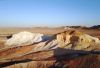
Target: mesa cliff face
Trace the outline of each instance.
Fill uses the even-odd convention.
[[[14,47],[10,46],[12,47],[8,47],[4,46],[6,47],[0,49],[0,65],[1,67],[10,68],[30,68],[28,67],[33,68],[55,68],[53,67],[62,68],[68,68],[66,67],[73,68],[91,68],[93,67],[98,68],[98,65],[100,68],[100,56],[96,54],[93,54],[95,53],[91,51],[100,51],[100,41],[99,39],[83,33],[78,31],[71,30],[67,30],[69,31],[66,31],[53,35],[49,37],[48,38],[47,40],[36,43],[30,45],[26,45],[18,46],[17,45]],[[89,62],[91,63],[88,63]]]

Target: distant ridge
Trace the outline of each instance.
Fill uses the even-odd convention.
[[[84,26],[62,26],[65,28],[66,27],[71,28],[75,28],[80,29],[78,28],[83,29],[100,29],[100,25],[95,25],[90,27]]]
[[[100,29],[100,25],[95,25],[89,28],[96,29]]]

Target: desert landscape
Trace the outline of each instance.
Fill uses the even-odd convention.
[[[79,43],[82,45],[78,47],[77,48],[78,44],[75,44],[74,49],[69,46],[62,45],[66,43],[67,41],[68,43],[68,36],[67,39],[64,39],[65,36],[63,36],[63,32],[65,32],[64,34],[67,35],[67,33],[72,34],[73,38],[74,38],[72,42],[69,40],[72,44],[73,43],[78,40],[76,40],[77,36],[80,38],[80,34],[83,33],[82,35],[87,34],[86,39],[85,38],[85,36],[82,38],[86,40],[87,41],[89,34],[92,38],[93,37],[100,39],[100,27],[98,27],[99,25],[98,26],[86,27],[78,26],[74,26],[56,27],[52,28],[48,27],[34,27],[28,28],[30,27],[24,28],[19,27],[13,28],[0,28],[0,68],[99,68],[100,66],[100,45],[96,46],[96,44],[92,42],[89,42],[90,47],[89,45],[88,47],[88,43],[84,42],[86,43],[82,44],[83,42]],[[18,46],[12,47],[13,46],[7,47],[4,44],[8,38],[12,35],[23,31],[26,31],[34,33],[40,33],[51,37],[51,40],[44,41],[37,43],[29,45],[22,46]],[[60,42],[60,46],[56,45],[56,44],[55,40],[57,39],[58,41],[59,44]],[[85,44],[87,48],[81,48],[85,46]],[[56,36],[59,38],[56,38],[54,37]],[[97,51],[98,52],[93,52],[93,51]],[[76,36],[75,38],[73,37]],[[63,41],[64,40],[66,41]]]
[[[0,68],[100,68],[100,0],[0,0]]]

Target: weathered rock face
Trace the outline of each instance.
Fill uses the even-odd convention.
[[[25,31],[21,32],[20,32],[16,34],[15,34],[9,39],[5,42],[5,45],[9,46],[13,46],[24,45],[29,45],[34,43],[39,42],[43,40],[42,37],[45,35],[38,33],[33,33]]]
[[[59,44],[60,47],[65,48],[79,50],[92,50],[96,47],[94,46],[99,46],[100,48],[100,40],[99,39],[83,33],[82,32],[74,31],[67,31],[65,32],[64,32],[57,34],[57,40]]]
[[[62,68],[68,68],[66,67],[73,68],[89,68],[90,66],[90,68],[93,66],[91,64],[86,65],[86,62],[92,62],[95,64],[93,65],[95,68],[98,67],[100,67],[100,63],[97,62],[100,62],[100,60],[97,58],[100,58],[100,56],[94,55],[92,54],[91,56],[91,52],[87,52],[93,50],[97,50],[96,48],[100,47],[100,43],[99,39],[83,33],[82,32],[74,31],[65,31],[49,37],[49,38],[44,35],[41,35],[44,36],[45,36],[46,40],[44,40],[44,41],[33,44],[25,45],[18,40],[17,43],[20,42],[20,47],[19,44],[16,44],[16,47],[7,48],[0,50],[0,66],[2,67],[13,68],[17,68],[18,65],[19,67],[19,68],[23,67],[24,68],[28,68],[28,67],[32,68],[36,67],[34,68],[55,68],[53,67]],[[90,55],[86,57],[83,57],[83,55],[82,55],[82,58],[78,58],[81,57],[81,54],[89,54],[90,54]],[[20,38],[23,36],[23,37],[28,35],[32,35],[30,33],[26,35],[23,35],[20,37],[18,36],[18,39],[22,39]],[[29,41],[33,39],[34,38],[30,39],[26,39],[29,37],[25,37],[25,38],[22,38],[24,41],[24,39]],[[43,39],[44,38],[42,36],[42,41]],[[29,36],[31,37],[30,38],[34,36]],[[41,37],[40,34],[39,37]],[[26,43],[26,42],[27,41],[23,42]],[[13,45],[14,44],[10,45],[13,46]],[[38,33],[36,36],[37,37]],[[19,34],[15,34],[17,35]],[[14,38],[13,36],[12,38]],[[9,38],[8,40],[10,40]],[[82,65],[83,64],[85,65]]]

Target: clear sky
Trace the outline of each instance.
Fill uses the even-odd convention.
[[[77,25],[81,25],[85,26],[84,25],[88,26],[95,25],[100,25],[100,0],[0,0],[0,27],[17,26],[62,26]]]

